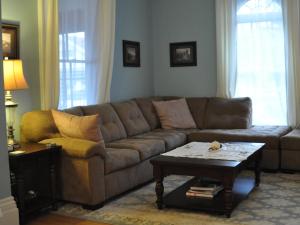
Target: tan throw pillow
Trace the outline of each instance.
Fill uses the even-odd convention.
[[[104,141],[101,133],[100,126],[100,117],[97,113],[97,115],[83,116],[78,116],[55,110],[51,110],[56,125],[60,133],[63,137],[67,137],[74,138],[84,139],[100,143],[102,143],[104,147]]]
[[[185,99],[183,98],[178,100],[162,101],[153,101],[153,104],[156,110],[160,120],[163,129],[172,129],[176,128],[183,129],[192,128],[196,128],[196,125],[194,121],[192,116]]]

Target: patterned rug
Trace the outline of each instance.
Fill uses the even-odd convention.
[[[252,192],[247,199],[241,202],[233,212],[231,218],[227,219],[225,216],[212,214],[196,211],[188,211],[169,208],[162,210],[157,210],[155,203],[156,198],[154,188],[155,184],[152,183],[106,204],[103,208],[93,211],[84,210],[79,205],[67,204],[63,205],[56,213],[73,217],[117,225],[226,225],[233,224],[256,225],[300,225],[300,174],[262,173],[261,181],[261,185]],[[176,176],[170,176],[164,179],[165,189],[165,193],[169,192],[180,184],[185,182],[190,177]],[[242,174],[242,176],[250,176],[249,172]]]

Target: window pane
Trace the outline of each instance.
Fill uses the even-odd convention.
[[[60,50],[60,86],[61,84],[60,93],[60,99],[59,108],[66,108],[79,105],[87,105],[86,73],[85,50],[85,37],[84,32],[78,32],[76,33],[60,34],[59,38]]]

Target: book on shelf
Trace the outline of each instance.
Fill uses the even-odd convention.
[[[211,180],[199,180],[194,184],[190,188],[186,193],[186,196],[189,197],[208,198],[212,198],[216,195],[221,191],[223,190],[223,185],[220,183],[222,182]]]

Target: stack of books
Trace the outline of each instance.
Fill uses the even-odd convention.
[[[203,198],[212,198],[216,195],[222,190],[224,189],[223,185],[219,181],[213,180],[203,179],[201,179],[194,183],[186,193],[187,198],[188,197]]]

